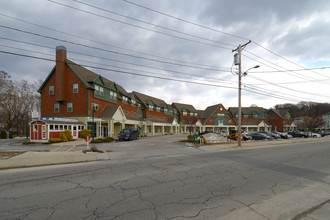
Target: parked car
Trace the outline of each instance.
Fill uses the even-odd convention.
[[[127,128],[122,130],[121,130],[118,136],[118,139],[121,140],[129,140],[138,139],[140,134],[140,132],[136,129],[131,129]]]
[[[283,139],[288,139],[293,138],[293,136],[288,134],[289,133],[284,132],[280,132],[274,131],[275,132],[271,132],[279,135],[281,135],[279,136]]]
[[[270,140],[273,138],[269,136],[264,133],[257,132],[255,133],[249,134],[249,136],[251,136],[253,140]]]
[[[320,133],[321,137],[328,136],[330,135],[330,132],[328,131],[324,131]]]
[[[272,133],[273,132],[265,131],[260,131],[256,133],[263,133],[269,136],[274,139],[280,139],[281,138],[280,135]]]
[[[321,134],[311,132],[307,132],[308,136],[311,137],[316,138],[317,137],[321,137]]]
[[[247,141],[248,140],[252,140],[252,137],[249,135],[245,133],[241,133],[241,140]],[[238,139],[238,133],[233,133],[229,135],[228,134],[227,138],[233,140],[237,141]]]
[[[308,134],[298,131],[291,131],[287,133],[291,135],[295,138],[298,137],[302,137],[307,138],[308,136]]]

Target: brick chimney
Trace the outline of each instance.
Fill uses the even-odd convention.
[[[64,81],[65,69],[65,65],[64,61],[66,60],[66,48],[63,46],[57,46],[56,49],[56,73],[55,75],[56,79],[55,90],[56,100],[60,102],[64,101],[63,97]]]

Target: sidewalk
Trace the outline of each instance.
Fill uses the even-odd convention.
[[[287,144],[294,144],[312,142],[329,141],[330,137],[326,137],[322,138],[315,138],[284,140],[267,141],[247,142],[242,142],[242,146],[239,148],[238,147],[236,142],[222,144],[208,145],[201,145],[201,146],[190,143],[183,143],[187,147],[181,148],[162,149],[134,150],[128,150],[117,152],[109,152],[99,153],[95,152],[85,153],[78,151],[71,152],[71,151],[58,152],[54,151],[48,152],[26,152],[17,156],[12,157],[8,159],[0,159],[0,170],[6,169],[31,167],[52,165],[61,164],[77,163],[86,162],[106,160],[118,160],[123,159],[144,158],[162,156],[179,155],[192,153],[196,153],[202,151],[217,151],[238,149],[252,148],[286,145]],[[85,140],[79,140],[70,142],[70,145],[80,145],[85,144]]]

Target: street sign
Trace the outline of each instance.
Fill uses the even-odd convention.
[[[90,137],[88,135],[85,139],[86,142],[90,142]]]

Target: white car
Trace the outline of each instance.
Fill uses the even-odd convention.
[[[321,134],[310,132],[308,132],[308,136],[311,137],[316,138],[317,137],[321,137]]]

